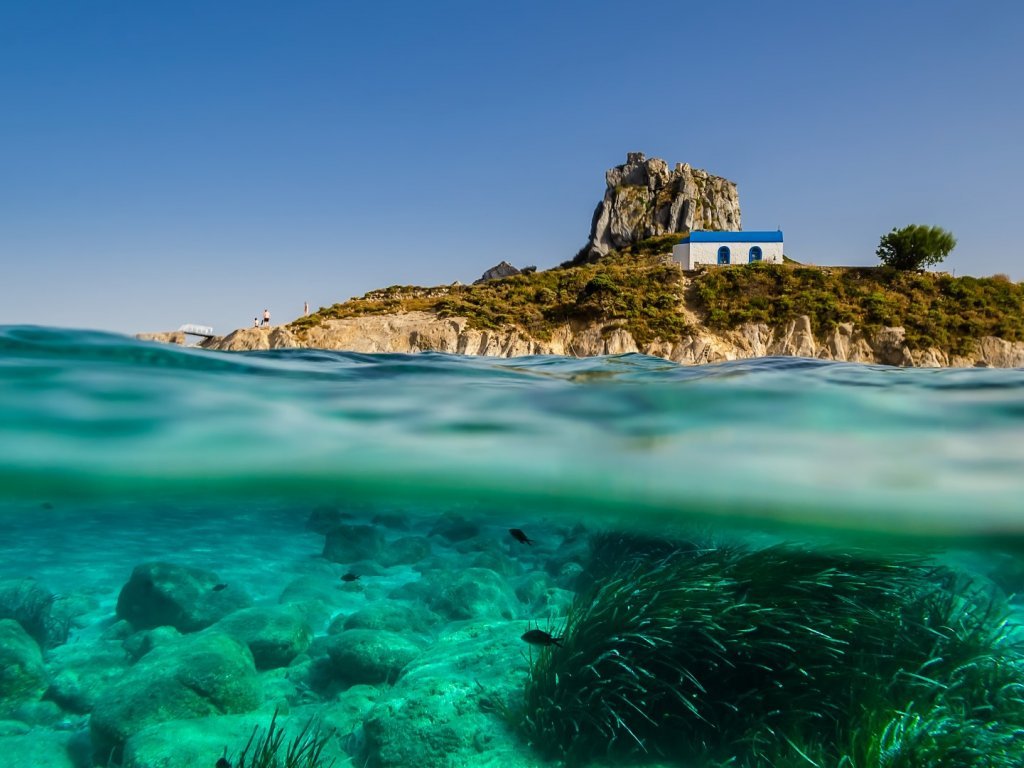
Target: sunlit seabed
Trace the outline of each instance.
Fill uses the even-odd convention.
[[[946,765],[1016,765],[1024,764],[1013,743],[1024,736],[1024,681],[1013,622],[1024,574],[1021,558],[1024,372],[1015,370],[908,370],[775,357],[687,369],[650,357],[481,359],[435,355],[366,355],[304,350],[228,355],[141,343],[105,334],[22,327],[0,329],[0,618],[0,764],[177,766],[252,763],[241,751],[254,727],[267,728],[274,710],[291,740],[314,717],[326,755],[342,765],[538,765],[550,761],[692,765]],[[563,645],[530,645],[519,638],[530,627],[551,633]],[[535,543],[519,543],[508,529],[519,528]]]

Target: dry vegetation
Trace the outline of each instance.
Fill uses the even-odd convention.
[[[989,278],[953,277],[944,273],[901,272],[888,268],[809,267],[789,261],[782,265],[760,264],[708,269],[685,278],[678,266],[666,258],[679,235],[654,238],[591,263],[579,258],[547,271],[534,271],[477,285],[457,285],[434,288],[395,286],[322,309],[291,324],[298,333],[332,318],[416,311],[434,312],[443,317],[466,317],[471,327],[483,330],[518,328],[539,339],[549,339],[554,329],[566,323],[603,323],[606,330],[624,327],[641,345],[655,340],[676,341],[688,334],[685,305],[714,330],[728,330],[750,321],[778,327],[801,315],[810,315],[815,333],[826,333],[841,323],[851,323],[868,332],[887,326],[904,326],[910,347],[936,346],[955,353],[968,353],[975,338],[992,335],[1011,341],[1024,340],[1024,287],[1001,275]]]

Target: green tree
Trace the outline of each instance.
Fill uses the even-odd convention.
[[[956,245],[956,240],[952,233],[937,227],[931,227],[924,225],[910,225],[901,229],[895,229],[882,237],[876,253],[883,264],[900,270],[916,270],[942,262]]]

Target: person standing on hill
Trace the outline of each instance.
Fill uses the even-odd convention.
[[[271,322],[271,315],[268,309],[264,309],[263,314],[263,320],[262,325],[270,326]]]
[[[309,308],[308,301],[304,303],[304,307],[303,316],[308,316],[309,312]]]

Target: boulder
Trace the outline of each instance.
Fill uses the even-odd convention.
[[[543,765],[511,732],[495,713],[501,703],[507,705],[522,692],[527,664],[521,652],[523,625],[518,622],[468,622],[444,634],[407,667],[402,679],[374,705],[364,722],[364,742],[355,762],[385,768],[412,766],[419,768],[448,768],[465,765],[508,768],[523,768]]]
[[[68,732],[58,732],[43,730],[36,730],[26,734],[0,736],[0,764],[14,768],[80,768],[80,764],[73,758],[73,736]],[[97,763],[102,766],[107,763]]]
[[[95,758],[103,764],[111,757],[119,761],[124,744],[129,737],[147,727],[168,721],[208,717],[213,715],[243,713],[255,709],[260,703],[259,684],[252,656],[247,647],[225,634],[207,632],[162,642],[151,650],[116,683],[106,689],[95,704],[90,721],[90,732]]]
[[[85,644],[67,644],[53,650],[47,656],[47,662],[52,678],[46,697],[56,702],[67,711],[84,714],[90,713],[106,689],[117,681],[130,668],[131,656],[119,642],[100,642]]]
[[[507,262],[503,260],[498,264],[486,270],[479,280],[474,281],[474,285],[492,280],[504,278],[520,274],[520,270]]]
[[[312,630],[303,611],[289,606],[259,606],[240,610],[220,620],[207,631],[214,632],[220,631],[245,644],[252,654],[257,670],[265,670],[286,666],[307,649],[312,638]]]
[[[25,630],[20,623],[12,619],[0,619],[0,718],[11,712],[21,703],[38,700],[47,688],[48,677],[39,645]]]
[[[427,572],[421,580],[404,585],[392,592],[391,596],[400,599],[409,598],[422,600],[427,606],[442,616],[451,620],[462,620],[486,617],[511,619],[517,617],[522,608],[505,579],[493,571],[485,568],[467,568]]]
[[[481,528],[478,523],[471,521],[460,515],[451,512],[440,517],[430,529],[430,535],[437,535],[451,542],[459,542],[479,536]]]
[[[432,550],[431,544],[428,538],[421,536],[406,536],[387,543],[386,547],[379,554],[376,562],[385,567],[390,567],[398,565],[414,564],[423,560],[431,554]]]
[[[418,602],[410,604],[393,600],[378,600],[347,616],[343,615],[336,618],[329,627],[328,634],[336,634],[345,629],[385,630],[391,632],[425,634],[440,621],[440,617]]]
[[[402,671],[421,651],[421,647],[405,636],[393,632],[378,630],[353,629],[343,631],[328,638],[326,648],[333,671],[344,681],[351,684],[371,684],[393,682],[398,679]]]
[[[145,728],[130,737],[126,743],[124,753],[124,765],[133,768],[212,768],[225,751],[232,765],[256,728],[258,739],[265,734],[273,716],[272,711],[251,714],[214,716],[195,719],[166,721]],[[313,717],[313,728],[321,721],[316,712],[295,711],[288,715],[279,714],[275,721],[275,732],[283,733],[283,747],[280,754],[283,759],[283,753]],[[322,754],[324,766],[333,758],[337,767],[346,764],[346,758],[337,733],[325,723],[321,733],[327,737]],[[253,755],[250,748],[247,765],[263,765]]]
[[[342,524],[333,528],[326,534],[323,557],[332,562],[343,564],[347,564],[364,560],[375,560],[381,553],[384,547],[385,539],[382,533],[377,527],[370,525],[360,525]]]
[[[128,621],[137,629],[171,626],[183,632],[194,632],[205,628],[232,612],[249,605],[252,599],[235,584],[223,589],[214,589],[221,583],[214,572],[206,570],[161,562],[138,565],[119,594],[116,610],[117,617]]]

